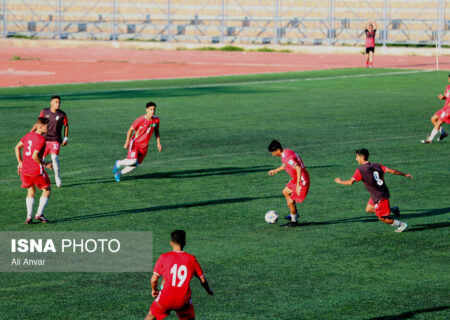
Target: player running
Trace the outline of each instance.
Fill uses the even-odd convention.
[[[146,320],[151,320],[155,319],[160,320],[168,317],[171,311],[175,311],[180,319],[190,320],[195,318],[195,314],[194,307],[191,300],[191,290],[189,285],[190,281],[194,275],[199,278],[203,287],[210,296],[214,294],[208,284],[201,267],[194,256],[182,251],[186,243],[186,234],[184,230],[176,230],[171,233],[171,239],[170,244],[173,249],[173,251],[162,254],[158,259],[155,265],[153,275],[151,279],[152,296],[156,298],[152,304],[150,310],[145,319]],[[162,276],[164,279],[160,290],[157,289],[158,279]]]
[[[140,117],[133,122],[127,133],[126,140],[123,148],[128,149],[128,154],[126,159],[116,161],[113,170],[115,181],[120,182],[120,175],[128,173],[135,169],[144,159],[147,153],[149,141],[154,131],[156,139],[158,151],[160,152],[163,150],[160,140],[159,124],[160,122],[159,118],[155,116],[156,105],[153,101],[146,104],[146,114]],[[119,169],[122,166],[126,166],[120,172]]]
[[[425,144],[429,144],[433,143],[433,140],[438,133],[440,133],[440,135],[436,141],[440,141],[447,137],[448,135],[442,126],[445,123],[450,124],[450,85],[447,85],[444,95],[440,94],[439,93],[438,98],[445,101],[444,107],[438,111],[431,117],[431,121],[434,127],[429,137],[425,140],[420,141]],[[450,74],[448,80],[450,84]]]
[[[22,187],[28,189],[26,200],[27,215],[26,224],[31,224],[34,201],[35,191],[36,186],[43,191],[39,202],[39,206],[36,214],[35,219],[44,223],[48,222],[47,218],[42,214],[48,202],[50,194],[50,180],[43,166],[52,169],[52,164],[44,162],[42,156],[46,147],[46,141],[42,134],[47,133],[49,121],[47,118],[39,117],[35,124],[35,131],[29,132],[19,141],[15,148],[15,153],[18,163],[18,173],[21,177]],[[22,149],[25,148],[22,159]]]
[[[273,156],[280,157],[283,165],[273,170],[270,170],[268,174],[271,176],[276,174],[284,169],[288,173],[291,179],[285,187],[282,192],[287,201],[287,205],[290,211],[290,215],[286,216],[285,218],[292,221],[281,226],[292,227],[300,226],[298,222],[299,217],[296,206],[296,203],[302,203],[308,193],[310,185],[310,177],[300,157],[293,151],[289,149],[284,149],[277,140],[273,140],[268,147],[268,149]]]
[[[373,67],[373,57],[375,50],[375,38],[377,29],[377,25],[374,20],[367,22],[365,28],[366,39],[365,43],[366,51],[366,67],[371,68]]]
[[[39,117],[46,117],[49,121],[48,130],[44,137],[46,140],[45,151],[43,155],[44,160],[49,153],[51,156],[53,168],[55,176],[55,182],[57,187],[62,187],[62,182],[60,176],[59,157],[60,147],[61,145],[66,146],[68,142],[69,125],[66,113],[60,110],[61,100],[60,96],[55,95],[51,97],[50,104],[50,108],[46,108],[41,111]],[[61,134],[63,126],[65,127],[64,132],[64,139]],[[32,131],[36,131],[36,126],[35,124],[31,130]]]
[[[400,217],[400,211],[398,207],[394,207],[390,208],[389,197],[390,199],[390,194],[384,180],[384,174],[388,172],[395,175],[401,175],[411,179],[412,175],[403,173],[397,170],[388,168],[378,163],[371,163],[368,161],[369,155],[369,151],[366,149],[359,149],[355,151],[356,155],[356,160],[361,166],[357,168],[352,178],[344,181],[339,177],[334,180],[336,183],[346,185],[351,185],[358,181],[362,181],[369,192],[371,196],[366,207],[366,212],[371,213],[375,213],[380,221],[398,228],[394,232],[403,232],[408,226],[407,224],[398,220],[389,217],[391,211],[396,217]]]

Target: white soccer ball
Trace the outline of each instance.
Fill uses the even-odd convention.
[[[277,222],[278,220],[278,213],[272,210],[269,210],[265,215],[265,221],[270,224],[273,224]]]

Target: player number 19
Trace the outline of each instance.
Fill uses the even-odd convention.
[[[379,174],[377,171],[374,171],[373,174],[374,178],[379,186],[383,185],[384,182],[382,182],[384,181],[380,179]]]
[[[174,264],[170,271],[170,273],[172,276],[172,286],[175,287],[173,286],[181,287],[185,281],[187,277],[187,268],[185,265],[181,265],[178,269],[178,265],[176,264]],[[177,277],[179,281],[176,285]]]

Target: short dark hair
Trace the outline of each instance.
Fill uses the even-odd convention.
[[[156,103],[152,102],[148,102],[146,105],[146,108],[153,107],[151,106],[156,107]]]
[[[279,149],[282,150],[282,146],[280,142],[276,140],[274,140],[269,144],[268,149],[271,152],[273,152]]]
[[[44,125],[49,123],[49,119],[44,117],[39,117],[38,119],[37,117],[36,124],[39,124]]]
[[[186,232],[183,230],[176,230],[171,233],[171,241],[180,245],[182,249],[185,246],[186,242]]]
[[[57,99],[59,99],[61,102],[61,97],[58,95],[53,95],[50,100]]]
[[[369,151],[367,149],[363,148],[362,149],[358,149],[354,152],[358,155],[362,155],[366,161],[367,159],[368,161],[369,155]]]

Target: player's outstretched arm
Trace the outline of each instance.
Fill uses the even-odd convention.
[[[269,171],[268,173],[270,176],[274,175],[283,170],[284,170],[284,165],[281,166],[275,169]]]
[[[158,283],[159,275],[154,273],[151,279],[152,297],[157,297],[159,293],[159,290],[157,288]]]
[[[373,19],[372,21],[373,29],[376,30],[377,30],[377,25],[375,21]]]
[[[134,129],[131,127],[130,127],[127,133],[126,140],[124,146],[125,149],[128,149],[131,137],[133,133]]]
[[[210,288],[208,283],[205,277],[203,276],[201,277],[200,278],[201,284],[204,288],[208,294],[209,295],[214,295],[214,293],[211,288]]]
[[[353,185],[355,181],[353,178],[352,178],[348,180],[343,180],[339,177],[337,178],[335,178],[334,181],[339,184],[346,185]]]
[[[22,160],[21,151],[24,145],[21,140],[15,147],[15,152],[16,158],[18,162],[18,166],[17,168],[19,176],[21,174],[22,164]]]
[[[395,169],[391,169],[389,168],[388,167],[387,172],[395,175],[401,175],[407,177],[407,178],[412,179],[412,175],[410,174],[406,174],[402,172]]]

